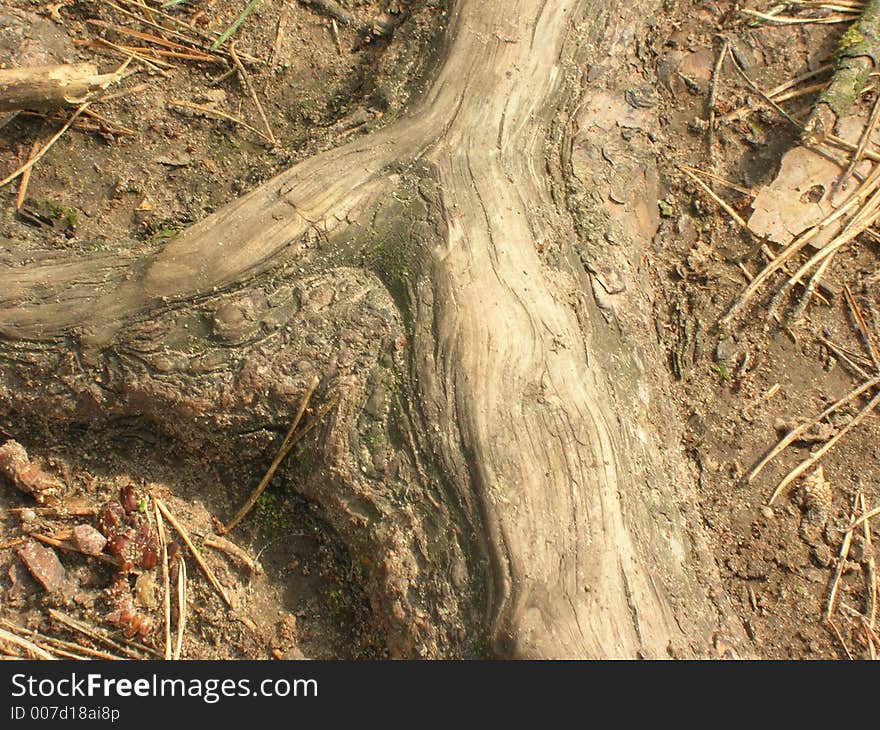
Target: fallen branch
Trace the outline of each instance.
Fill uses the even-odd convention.
[[[28,109],[50,109],[70,105],[79,105],[93,98],[95,94],[119,79],[119,75],[115,73],[98,74],[95,65],[90,63],[70,64],[28,67],[22,68],[0,69],[0,112],[18,111]]]
[[[853,105],[869,82],[869,76],[875,70],[880,59],[880,0],[868,0],[859,20],[844,33],[840,40],[836,56],[836,70],[828,87],[820,97],[810,117],[805,124],[801,139],[804,146],[811,147],[823,143],[834,130],[837,123]]]

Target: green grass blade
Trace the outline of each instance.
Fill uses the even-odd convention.
[[[244,21],[252,12],[260,0],[251,0],[245,9],[236,19],[217,39],[210,47],[210,51],[216,51],[237,31]]]

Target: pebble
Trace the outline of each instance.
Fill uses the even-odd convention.
[[[34,542],[29,542],[24,546],[18,549],[18,554],[33,577],[46,591],[51,592],[59,590],[64,586],[66,575],[65,569],[52,548],[42,546]]]
[[[134,588],[135,594],[140,604],[149,609],[153,609],[157,607],[159,602],[158,597],[158,587],[152,572],[145,572],[140,574],[136,580]]]
[[[95,556],[102,553],[107,543],[107,539],[96,529],[90,525],[86,524],[81,524],[74,527],[72,535],[73,541],[79,551],[85,554]]]

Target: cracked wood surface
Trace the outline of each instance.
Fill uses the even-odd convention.
[[[0,331],[8,338],[47,339],[78,327],[83,344],[94,349],[110,342],[126,321],[143,316],[165,301],[183,301],[239,285],[280,263],[308,260],[302,240],[315,225],[337,245],[361,234],[365,220],[404,180],[432,180],[439,192],[431,214],[441,235],[418,248],[419,274],[412,283],[414,399],[432,433],[422,436],[486,534],[475,536],[475,547],[489,563],[485,629],[493,650],[505,655],[535,657],[637,657],[691,656],[708,650],[717,610],[698,576],[711,575],[710,558],[690,554],[688,536],[669,532],[661,538],[647,502],[608,379],[588,352],[591,337],[567,300],[575,282],[542,262],[537,250],[550,240],[563,248],[573,235],[571,222],[554,197],[547,159],[548,136],[557,115],[580,78],[565,51],[576,40],[600,61],[642,24],[654,2],[602,3],[575,0],[459,1],[450,13],[443,59],[435,77],[407,115],[383,130],[306,160],[178,236],[147,260],[120,253],[0,269]]]

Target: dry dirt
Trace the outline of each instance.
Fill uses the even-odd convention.
[[[866,601],[864,566],[872,551],[858,533],[842,579],[836,634],[821,621],[836,556],[859,489],[870,506],[880,504],[880,421],[872,415],[822,460],[833,498],[822,525],[806,507],[799,482],[771,508],[765,506],[777,480],[816,444],[799,442],[750,485],[742,478],[790,425],[816,413],[860,382],[819,340],[820,334],[863,356],[865,352],[840,295],[827,306],[811,304],[803,321],[766,326],[759,301],[745,327],[723,335],[716,324],[746,283],[740,264],[754,274],[762,261],[755,242],[731,224],[727,215],[678,171],[677,164],[709,168],[704,124],[711,76],[723,32],[757,84],[766,89],[826,62],[844,26],[753,27],[727,3],[669,2],[642,54],[658,73],[662,123],[653,138],[663,180],[662,221],[648,265],[657,293],[656,324],[671,370],[682,419],[687,425],[683,446],[698,479],[701,516],[714,543],[722,578],[754,642],[754,655],[769,658],[839,658],[868,655],[858,616]],[[94,107],[105,119],[84,118],[91,127],[69,130],[32,172],[22,215],[14,211],[15,185],[5,188],[0,201],[0,257],[8,247],[81,251],[123,245],[146,251],[301,158],[353,135],[363,135],[398,114],[426,71],[443,24],[442,1],[347,2],[362,18],[378,18],[387,10],[401,21],[390,37],[379,37],[337,24],[338,43],[328,18],[303,3],[263,0],[236,35],[238,50],[260,60],[245,64],[278,143],[273,147],[239,124],[180,111],[170,100],[208,105],[264,130],[255,105],[234,74],[221,80],[228,66],[168,58],[167,78],[135,61],[118,89],[129,92]],[[200,658],[379,657],[384,650],[371,629],[370,608],[358,586],[358,566],[321,519],[320,507],[298,497],[282,471],[232,538],[264,567],[256,576],[234,559],[206,547],[201,550],[236,604],[230,613],[190,560],[190,615],[183,656]],[[65,499],[96,510],[128,484],[160,497],[198,542],[213,530],[212,516],[228,520],[259,480],[278,443],[259,442],[259,452],[221,465],[201,461],[188,450],[127,421],[101,432],[73,432],[66,443],[43,443],[7,424],[0,413],[2,435],[22,442],[37,462],[66,483]],[[3,483],[0,504],[0,619],[74,640],[46,617],[50,607],[117,633],[107,620],[121,593],[134,590],[136,574],[120,580],[114,568],[74,553],[60,553],[68,581],[63,590],[48,594],[31,578],[17,553],[26,532],[54,533],[93,519],[22,513],[34,501]],[[21,56],[22,22],[34,48],[47,49],[55,61],[96,60],[102,70],[113,70],[125,57],[99,55],[96,39],[143,44],[86,21],[90,18],[150,31],[109,2],[38,3],[11,0],[0,15],[0,61]],[[772,180],[784,152],[796,143],[796,131],[760,104],[728,64],[715,90],[719,114],[751,102],[757,110],[747,121],[718,125],[714,172],[750,189]],[[843,251],[827,275],[839,290],[847,283],[866,311],[879,312],[877,244],[868,239]],[[45,140],[65,118],[20,115],[0,128],[0,171],[4,174],[26,160],[34,140]],[[218,0],[167,8],[209,36],[226,28],[245,4]],[[816,95],[806,95],[786,104],[792,114],[806,113]],[[747,217],[749,205],[729,189],[715,188]],[[161,621],[161,607],[138,605],[138,609]],[[161,647],[161,632],[155,631],[143,641]]]
[[[829,62],[845,25],[754,26],[729,3],[697,3],[654,48],[669,108],[664,134],[668,194],[653,263],[665,300],[657,309],[657,325],[676,379],[680,410],[687,426],[683,445],[698,476],[703,521],[715,540],[717,558],[725,584],[761,657],[782,659],[867,657],[870,652],[859,615],[866,610],[866,562],[876,551],[878,532],[874,527],[872,549],[857,530],[842,579],[834,624],[840,635],[821,621],[839,550],[859,490],[869,506],[880,503],[880,424],[875,411],[821,460],[833,497],[826,514],[819,516],[805,500],[803,480],[798,481],[770,507],[766,505],[779,480],[842,427],[854,410],[844,410],[810,437],[797,442],[750,483],[743,478],[788,430],[820,412],[865,380],[820,341],[823,336],[865,359],[868,354],[845,304],[842,289],[848,284],[874,332],[880,333],[877,243],[872,239],[860,240],[837,256],[825,279],[837,291],[829,306],[812,302],[799,322],[785,317],[781,326],[766,317],[769,296],[759,297],[743,324],[726,333],[717,325],[747,283],[740,264],[754,275],[764,264],[756,239],[742,232],[722,209],[675,168],[679,163],[712,170],[704,127],[713,68],[725,38],[757,86],[767,90]],[[743,121],[718,125],[714,172],[744,187],[756,189],[774,180],[783,154],[798,143],[798,132],[754,95],[730,63],[724,64],[716,88],[717,116],[749,104],[757,112]],[[743,194],[713,183],[714,189],[747,220],[751,210]],[[791,115],[806,117],[818,91],[782,104]],[[861,101],[868,110],[875,101],[870,93]],[[770,3],[748,6],[768,10]]]

